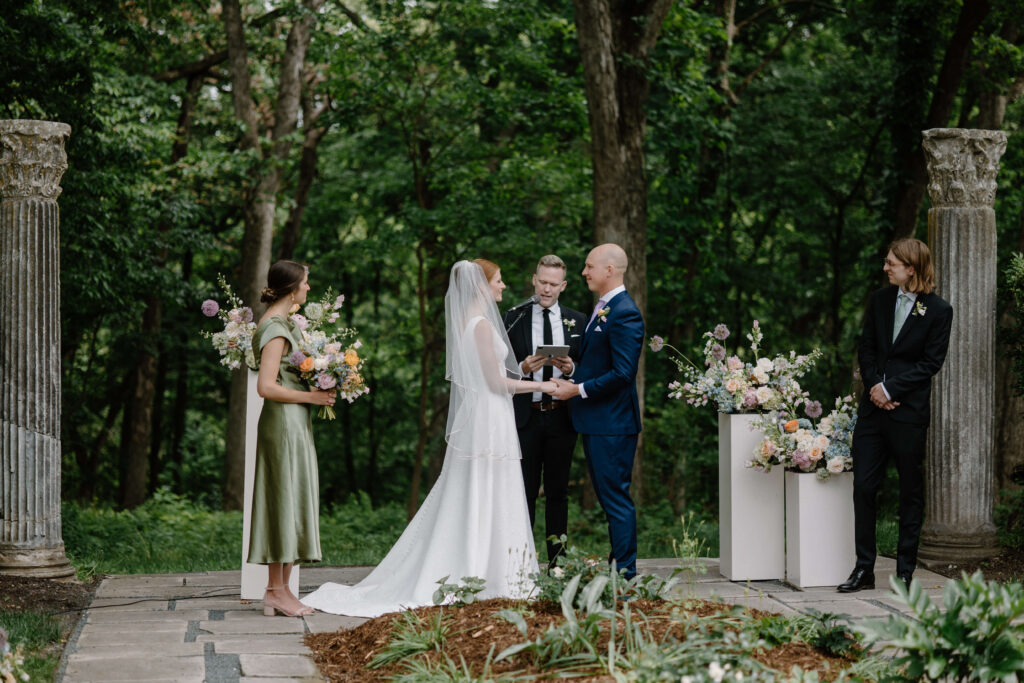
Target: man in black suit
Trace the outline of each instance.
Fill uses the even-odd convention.
[[[559,305],[558,297],[566,288],[566,265],[558,256],[548,255],[540,259],[532,279],[537,302],[509,310],[505,315],[504,321],[514,353],[525,378],[543,381],[562,376],[571,376],[579,357],[580,341],[588,319],[582,313]],[[569,475],[577,436],[572,424],[567,403],[540,393],[515,395],[513,399],[522,456],[522,470],[531,524],[536,520],[535,508],[542,478],[545,495],[545,535],[559,537],[567,532]],[[545,357],[536,353],[537,347],[545,344],[569,346],[569,355],[555,358],[545,366]],[[549,540],[547,546],[549,565],[553,566],[562,546]]]
[[[916,563],[924,506],[924,482],[923,471],[927,430],[930,417],[931,378],[940,370],[946,357],[953,315],[952,306],[934,293],[934,272],[928,247],[918,240],[910,238],[894,241],[883,265],[891,285],[873,293],[867,310],[859,346],[860,369],[865,388],[853,437],[854,495],[856,565],[847,582],[838,587],[838,592],[852,592],[874,587],[876,501],[889,458],[895,461],[899,480],[899,534],[897,554],[897,576],[909,587]]]

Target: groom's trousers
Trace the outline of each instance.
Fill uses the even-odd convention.
[[[626,569],[626,579],[632,579],[636,574],[637,540],[636,509],[629,491],[638,439],[638,434],[622,435],[606,435],[582,434],[582,440],[589,472],[598,499],[606,515],[611,545],[610,560],[615,559],[617,569]]]
[[[897,550],[897,571],[899,575],[912,574],[916,565],[925,499],[924,490],[924,467],[927,425],[895,421],[881,410],[876,410],[859,418],[854,431],[852,447],[854,479],[855,542],[858,567],[873,572],[876,556],[876,525],[878,493],[884,480],[889,459],[894,460],[898,475],[899,491],[899,526]]]

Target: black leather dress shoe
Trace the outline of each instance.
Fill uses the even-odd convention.
[[[909,593],[909,591],[912,579],[912,573],[898,573],[897,576],[898,579],[903,582]]]
[[[859,591],[865,589],[875,589],[875,581],[873,573],[861,568],[855,568],[846,582],[837,587],[837,591],[843,593],[847,593]]]

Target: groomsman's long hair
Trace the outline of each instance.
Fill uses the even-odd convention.
[[[891,243],[890,249],[895,257],[905,265],[913,267],[914,273],[905,286],[906,291],[917,293],[931,293],[936,286],[934,269],[929,249],[925,243],[914,238],[902,238]]]

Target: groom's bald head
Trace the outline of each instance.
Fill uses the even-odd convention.
[[[591,290],[601,295],[623,284],[624,274],[628,266],[628,259],[626,253],[619,245],[612,243],[606,243],[593,248],[587,257],[583,274]]]

